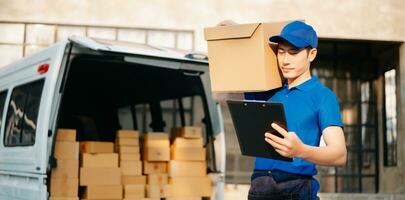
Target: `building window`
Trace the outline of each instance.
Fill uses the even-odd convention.
[[[37,121],[40,103],[44,80],[36,81],[26,84],[15,87],[12,92],[7,112],[6,125],[4,141],[4,146],[29,146],[35,144],[35,138],[37,126]]]
[[[384,124],[385,122],[384,139],[384,166],[397,166],[397,119],[396,106],[397,108],[396,99],[396,73],[395,69],[393,69],[384,73],[385,80],[385,86],[384,90],[385,94],[385,117]]]

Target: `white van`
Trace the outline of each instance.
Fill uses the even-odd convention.
[[[207,150],[207,170],[213,182],[212,199],[223,199],[224,193],[225,149],[224,132],[220,107],[212,98],[211,94],[208,65],[206,60],[197,58],[191,54],[186,55],[170,50],[145,45],[116,42],[80,37],[72,37],[65,41],[60,42],[35,54],[0,69],[0,121],[1,131],[0,154],[0,199],[21,200],[46,200],[50,196],[49,177],[51,170],[57,165],[57,161],[53,156],[56,129],[61,128],[72,128],[77,130],[77,140],[114,141],[115,131],[119,129],[135,129],[141,132],[154,131],[162,131],[169,132],[173,126],[203,126],[205,146]]]

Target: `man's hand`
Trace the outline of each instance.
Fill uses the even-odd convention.
[[[291,158],[296,157],[300,157],[300,156],[304,149],[305,145],[294,132],[289,132],[280,126],[275,123],[270,124],[277,132],[281,134],[284,138],[281,138],[273,134],[269,133],[265,133],[265,141],[272,145],[279,154],[285,157]]]
[[[346,164],[347,158],[347,153],[344,135],[342,128],[337,126],[330,126],[324,129],[322,133],[326,146],[322,147],[312,146],[304,144],[298,137],[294,132],[287,132],[286,130],[274,123],[271,123],[272,127],[285,138],[281,138],[270,133],[265,133],[265,140],[276,149],[277,152],[283,156],[291,158],[298,157],[318,165],[331,166],[342,166]]]

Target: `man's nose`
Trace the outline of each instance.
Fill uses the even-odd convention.
[[[283,58],[283,63],[284,65],[288,65],[289,63],[289,59],[290,55],[289,57],[288,53],[286,53]]]

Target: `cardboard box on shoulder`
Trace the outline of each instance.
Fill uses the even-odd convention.
[[[282,76],[279,70],[276,55],[276,46],[269,43],[269,37],[280,34],[281,30],[288,22],[281,22],[277,23],[261,23],[243,24],[224,26],[210,27],[204,29],[204,37],[208,44],[208,52],[211,83],[211,88],[213,92],[232,92],[267,91],[282,86]]]

